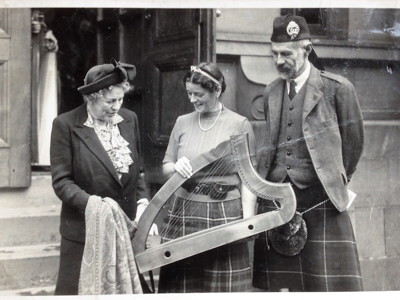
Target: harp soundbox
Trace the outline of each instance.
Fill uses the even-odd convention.
[[[236,241],[249,237],[284,224],[290,221],[296,211],[296,200],[294,192],[289,183],[275,183],[269,182],[260,177],[252,165],[249,152],[247,134],[241,134],[233,136],[210,151],[198,156],[190,161],[194,173],[212,163],[229,155],[233,157],[239,175],[242,181],[251,192],[260,198],[278,203],[277,210],[261,214],[248,218],[235,221],[204,230],[172,240],[150,248],[146,250],[146,243],[147,237],[154,220],[169,198],[187,179],[176,173],[165,183],[153,198],[140,219],[134,241],[134,252],[138,268],[141,273],[151,270],[206,251]]]

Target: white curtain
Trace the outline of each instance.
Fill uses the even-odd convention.
[[[50,138],[53,119],[57,116],[58,104],[57,93],[58,95],[57,82],[57,66],[56,53],[58,49],[57,41],[51,30],[48,30],[45,35],[44,43],[44,50],[42,53],[40,64],[40,69],[38,93],[38,164],[43,165],[50,165]]]

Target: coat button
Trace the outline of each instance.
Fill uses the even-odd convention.
[[[288,141],[292,139],[291,138],[289,135],[287,138]]]
[[[292,122],[290,120],[288,123],[288,126],[291,126],[292,124]]]
[[[289,110],[293,110],[294,108],[295,107],[291,106],[290,105]]]
[[[290,156],[291,154],[291,152],[289,151],[287,151],[287,155]]]
[[[290,168],[290,166],[286,166],[286,169],[289,170]]]

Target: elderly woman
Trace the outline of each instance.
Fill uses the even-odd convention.
[[[78,89],[83,95],[85,103],[79,107],[58,117],[54,120],[51,138],[51,167],[53,188],[56,194],[62,202],[60,231],[61,235],[60,265],[55,295],[78,294],[78,285],[85,239],[85,209],[89,200],[94,198],[99,201],[107,196],[117,202],[125,214],[132,220],[141,217],[136,213],[148,204],[148,195],[143,178],[140,173],[139,129],[137,117],[135,113],[121,107],[125,93],[131,88],[128,79],[132,80],[136,74],[135,66],[118,63],[114,60],[112,64],[97,65],[89,70],[84,80],[84,85]]]
[[[191,113],[178,117],[171,134],[163,163],[163,170],[165,174],[171,176],[175,171],[183,176],[189,178],[182,187],[177,190],[172,200],[165,225],[161,233],[162,241],[167,241],[175,238],[246,217],[254,215],[256,197],[241,183],[233,162],[225,161],[220,161],[201,172],[192,175],[191,159],[214,148],[223,141],[229,140],[231,135],[249,133],[250,154],[254,154],[255,143],[253,131],[250,122],[244,117],[228,109],[221,103],[220,98],[226,87],[224,76],[218,67],[212,63],[201,63],[197,66],[192,66],[191,70],[184,76],[183,81],[189,100],[193,104],[195,111]],[[160,268],[159,292],[236,292],[249,291],[251,286],[249,254],[247,242],[242,241],[220,247]],[[211,169],[217,172],[211,175]]]

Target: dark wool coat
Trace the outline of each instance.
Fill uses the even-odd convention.
[[[51,150],[50,148],[52,181],[55,193],[62,202],[60,233],[66,239],[83,243],[85,239],[85,209],[90,195],[97,195],[101,197],[110,197],[118,203],[129,218],[133,220],[136,214],[137,200],[148,197],[144,180],[140,173],[140,161],[139,150],[140,146],[138,122],[136,114],[122,107],[119,112],[124,120],[118,124],[120,133],[129,144],[133,163],[129,168],[129,174],[124,174],[120,180],[110,159],[93,129],[83,125],[88,118],[86,104],[83,105],[71,111],[61,115],[54,120],[51,138]]]

